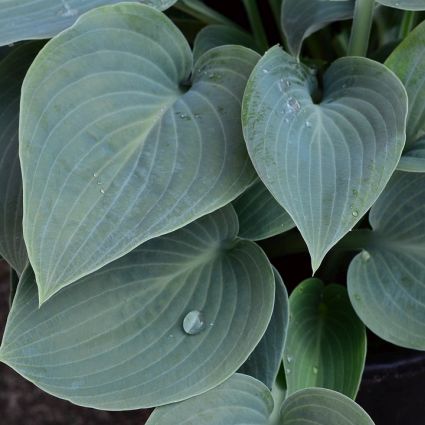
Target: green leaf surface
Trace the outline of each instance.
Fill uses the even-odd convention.
[[[206,393],[183,402],[155,409],[146,424],[147,425],[220,425],[265,425],[273,407],[273,400],[269,390],[263,384],[252,377],[241,374],[235,374],[227,381]]]
[[[396,172],[385,190],[372,209],[369,218],[373,231],[374,241],[352,260],[348,274],[348,288],[352,305],[361,319],[371,330],[382,338],[394,344],[415,349],[425,350],[425,173],[408,173]]]
[[[176,8],[197,19],[207,24],[220,24],[232,26],[235,25],[234,22],[218,12],[214,9],[208,6],[201,0],[179,0],[176,4]]]
[[[424,0],[377,0],[377,2],[383,5],[399,9],[406,10],[410,10],[414,11],[421,10],[425,10],[425,4]]]
[[[400,79],[404,85],[408,94],[409,104],[409,109],[407,125],[407,137],[405,150],[397,168],[402,171],[419,172],[425,172],[425,76],[425,22],[412,31],[408,36],[394,51],[390,56],[385,63]]]
[[[330,0],[283,0],[281,11],[281,24],[287,43],[289,51],[295,56],[299,56],[304,39],[328,24],[333,22],[353,18],[355,0],[334,1]]]
[[[284,209],[275,199],[261,181],[262,180],[258,180],[232,203],[238,215],[240,226],[239,235],[244,238],[251,240],[260,240],[268,238],[287,231],[296,226],[289,215]]]
[[[374,425],[373,421],[365,411],[351,399],[337,392],[328,389],[318,388],[309,388],[297,392],[286,399],[282,406],[281,425]]]
[[[24,236],[39,288],[40,300],[44,301],[65,286],[124,255],[145,241],[180,228],[194,220],[229,203],[251,184],[255,175],[245,147],[240,122],[241,100],[248,76],[259,56],[254,52],[241,46],[223,46],[210,51],[197,61],[192,74],[192,54],[182,34],[165,15],[147,6],[125,3],[99,8],[84,15],[75,25],[48,43],[34,62],[24,82],[20,132],[20,149],[24,186]]]
[[[92,9],[104,5],[119,3],[120,0],[8,0],[0,0],[0,45],[5,45],[21,40],[50,38],[69,27],[77,20],[79,16]],[[171,6],[178,0],[137,0],[137,2],[145,4],[163,11]]]
[[[252,161],[262,181],[295,222],[308,246],[314,272],[318,268],[326,253],[355,225],[374,203],[390,178],[400,158],[405,141],[405,129],[407,110],[407,96],[404,87],[395,75],[383,65],[365,58],[350,57],[339,59],[330,66],[323,77],[323,93],[318,93],[318,82],[312,71],[276,46],[269,50],[256,66],[249,80],[244,96],[242,118],[245,138]]]
[[[22,82],[29,67],[42,45],[39,41],[25,44],[15,48],[4,58],[0,62],[0,204],[1,208],[0,219],[0,255],[20,274],[23,270],[28,260],[23,237],[22,224],[22,182],[20,165],[18,153],[19,143],[18,137],[20,96]]]
[[[289,315],[287,291],[283,281],[277,270],[273,268],[276,288],[275,297],[275,302],[272,316],[266,332],[256,348],[245,363],[239,370],[239,372],[252,376],[265,384],[271,390],[282,362],[283,352],[287,331]]]
[[[364,366],[366,354],[366,336],[365,327],[356,315],[351,305],[345,287],[335,284],[324,286],[323,282],[317,279],[308,279],[301,283],[292,293],[289,300],[291,318],[289,324],[284,359],[288,394],[292,394],[298,390],[310,387],[323,387],[340,392],[354,399],[358,390]]]
[[[237,217],[232,207],[227,206],[175,232],[149,241],[127,255],[59,292],[39,308],[34,275],[29,267],[24,272],[9,316],[0,353],[0,359],[48,393],[80,405],[106,410],[129,410],[172,403],[200,394],[216,386],[231,376],[246,360],[266,331],[273,310],[275,285],[271,266],[261,249],[253,242],[237,239]],[[187,315],[194,316],[198,312],[198,320],[188,324]]]
[[[224,45],[240,45],[257,50],[255,41],[250,34],[236,27],[216,24],[218,25],[209,25],[203,28],[197,35],[194,42],[193,53],[194,59],[195,61],[206,52],[212,48]]]

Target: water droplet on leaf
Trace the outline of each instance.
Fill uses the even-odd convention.
[[[353,210],[352,214],[353,216],[354,217],[358,217],[358,211],[357,210]]]
[[[371,256],[368,251],[364,250],[363,250],[361,254],[361,256],[362,260],[366,262],[370,260]]]
[[[183,328],[184,332],[190,335],[195,335],[199,333],[203,330],[205,326],[205,322],[203,316],[203,315],[200,311],[194,310],[188,313],[185,317],[183,321]]]
[[[313,372],[316,376],[318,373],[318,368],[317,367],[313,367]]]

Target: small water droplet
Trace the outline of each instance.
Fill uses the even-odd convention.
[[[173,334],[169,334],[168,336],[169,338],[173,338]]]
[[[103,194],[105,194],[105,190],[104,189],[100,189],[100,193]]]
[[[265,74],[269,73],[269,70],[268,70],[264,68],[262,71],[264,72],[262,73],[267,73]]]
[[[285,371],[288,376],[291,372],[292,371],[288,368],[289,369],[285,369],[287,370]]]
[[[288,112],[298,112],[301,108],[301,106],[297,99],[293,98],[294,97],[289,97],[289,98],[287,101],[286,105],[288,109]]]
[[[365,250],[363,250],[361,254],[361,256],[362,260],[366,262],[370,260],[371,256],[369,252]]]
[[[211,327],[215,326],[214,325],[214,322],[212,322],[208,325]]]
[[[95,173],[94,172],[93,177],[97,177],[97,174]]]
[[[310,121],[306,121],[305,124],[305,125],[307,128],[311,128],[312,127],[312,123]]]
[[[102,185],[102,183],[99,179],[99,181],[97,181],[97,185]]]
[[[285,85],[288,89],[291,85],[291,82],[288,80],[284,80]]]
[[[352,212],[352,216],[354,217],[358,217],[358,211],[357,210],[353,210]]]
[[[316,376],[318,373],[318,369],[315,365],[315,367],[313,367],[313,372]]]
[[[193,310],[188,313],[185,317],[183,321],[183,329],[187,334],[191,335],[195,335],[199,333],[203,330],[205,326],[205,322],[203,316],[201,312],[197,310]]]
[[[292,356],[288,355],[287,354],[287,359],[288,363],[291,363],[292,359],[293,359]]]

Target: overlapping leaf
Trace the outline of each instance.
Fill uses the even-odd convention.
[[[425,172],[425,52],[424,48],[425,42],[425,22],[409,34],[409,35],[394,51],[386,61],[386,65],[395,72],[403,83],[408,94],[409,102],[409,111],[407,125],[407,137],[405,150],[398,166],[398,170],[416,172]]]
[[[310,388],[296,392],[285,400],[282,407],[281,425],[291,424],[292,425],[374,425],[373,421],[363,409],[349,398],[337,392],[331,390],[320,388]]]
[[[227,381],[210,391],[202,395],[180,403],[156,409],[147,421],[147,425],[187,425],[191,424],[204,425],[262,425],[266,424],[273,407],[273,400],[269,391],[262,383],[251,377],[241,374],[236,374]]]
[[[390,178],[400,158],[405,141],[405,129],[407,110],[407,96],[404,87],[394,74],[381,64],[364,58],[342,58],[333,63],[324,75],[322,96],[318,91],[318,83],[311,70],[277,47],[272,47],[256,66],[249,80],[244,97],[242,118],[245,137],[250,155],[258,174],[269,190],[294,220],[309,248],[313,270],[317,269],[328,250],[351,229],[374,203]]]
[[[170,232],[230,202],[248,187],[255,175],[244,144],[240,122],[240,103],[247,79],[259,55],[241,46],[225,46],[214,49],[201,57],[192,69],[192,55],[184,37],[165,15],[147,6],[126,3],[99,8],[84,15],[74,26],[51,41],[38,56],[24,82],[20,134],[20,148],[24,185],[24,234],[42,302],[61,288],[125,254],[146,240]]]
[[[274,278],[271,266],[261,249],[252,242],[237,239],[237,217],[232,207],[228,206],[170,234],[149,241],[122,258],[66,288],[39,308],[34,277],[30,267],[24,272],[8,320],[0,353],[0,359],[47,392],[81,405],[110,410],[126,410],[165,404],[185,399],[207,391],[231,376],[245,361],[265,332],[273,310],[274,294]],[[200,312],[198,331],[186,333],[181,325],[188,312]]]
[[[425,4],[424,0],[377,0],[377,2],[383,5],[396,8],[398,9],[409,10],[425,10]]]
[[[232,203],[239,217],[240,228],[239,235],[244,238],[252,240],[260,240],[268,238],[292,229],[295,225],[288,213],[284,209],[275,199],[262,182],[258,180]]]
[[[289,50],[293,55],[298,56],[301,50],[302,44],[305,38],[332,22],[352,18],[354,10],[355,0],[345,0],[341,1],[329,0],[283,0],[281,11],[281,25],[286,38]]]
[[[358,315],[368,327],[382,338],[400,346],[425,350],[425,202],[425,173],[405,173],[397,172],[394,176],[381,196],[373,207],[370,214],[370,222],[373,228],[373,242],[361,253],[354,258],[349,268],[348,277],[348,287],[351,301]]]
[[[119,3],[119,0],[20,0],[2,0],[0,3],[0,45],[5,45],[20,40],[50,38],[73,24],[80,15],[90,10],[103,5]],[[136,0],[139,2],[161,10],[165,10],[174,4],[178,0]]]
[[[210,25],[203,28],[197,35],[194,42],[193,55],[195,60],[212,48],[224,45],[240,45],[255,49],[256,43],[251,35],[236,27],[216,24],[217,25]]]
[[[22,230],[22,182],[18,152],[18,128],[21,85],[28,68],[42,45],[38,41],[17,47],[0,62],[0,204],[1,208],[0,221],[0,253],[19,274],[23,271],[27,261],[27,257]]]
[[[276,379],[282,361],[283,353],[287,330],[289,314],[288,307],[288,295],[283,281],[277,270],[274,269],[275,284],[276,288],[275,297],[275,302],[272,316],[266,332],[257,347],[244,364],[239,370],[239,372],[252,376],[265,384],[271,389]]]
[[[289,325],[284,358],[288,394],[292,394],[298,390],[310,387],[322,387],[338,391],[352,398],[356,396],[363,370],[366,354],[366,335],[364,326],[355,314],[349,300],[346,289],[339,285],[332,285],[324,286],[319,279],[308,279],[300,284],[290,296],[290,309],[291,319]]]

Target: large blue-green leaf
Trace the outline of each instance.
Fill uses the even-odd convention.
[[[398,163],[404,146],[407,109],[407,94],[402,84],[394,74],[383,65],[365,58],[342,58],[333,63],[323,77],[323,94],[318,93],[318,82],[312,71],[276,46],[269,50],[257,65],[251,75],[244,95],[242,119],[245,137],[250,155],[258,174],[269,190],[294,220],[309,248],[313,270],[317,269],[326,253],[355,225],[374,203],[387,183]]]
[[[0,0],[0,45],[5,45],[20,40],[50,38],[73,24],[79,16],[88,11],[99,6],[103,5],[119,3],[120,0],[8,0]],[[160,10],[166,10],[178,0],[127,0],[130,1],[136,1],[156,8]]]
[[[259,56],[254,52],[241,46],[222,46],[208,52],[199,59],[192,70],[192,54],[182,34],[165,15],[147,6],[125,3],[99,8],[84,15],[75,25],[48,43],[34,62],[24,82],[20,129],[20,153],[23,172],[24,206],[24,236],[39,288],[40,300],[44,301],[61,288],[129,252],[144,241],[177,229],[233,200],[251,184],[255,175],[245,147],[240,122],[241,100],[248,76]]]
[[[160,405],[183,400],[211,389],[232,375],[246,360],[265,332],[273,311],[275,284],[271,266],[261,249],[252,242],[237,239],[237,217],[232,207],[227,206],[175,232],[149,241],[127,255],[59,292],[39,308],[35,281],[31,268],[25,269],[8,320],[0,353],[0,359],[47,392],[81,405],[110,410],[125,410]]]
[[[297,392],[286,399],[282,406],[281,423],[275,425],[374,425],[373,421],[365,411],[351,399],[337,392],[328,389],[318,388],[309,388]]]
[[[239,235],[244,238],[252,240],[260,240],[268,238],[292,229],[295,225],[288,213],[284,209],[275,199],[261,181],[262,180],[258,180],[234,201],[233,205],[238,215],[240,226]]]
[[[319,30],[328,24],[333,22],[352,18],[354,11],[355,0],[344,0],[340,1],[330,0],[283,0],[281,11],[281,25],[286,38],[289,51],[297,57],[300,53],[303,40],[313,33]]]
[[[372,209],[369,218],[373,228],[372,241],[369,246],[365,246],[365,250],[354,258],[349,268],[348,277],[348,288],[351,301],[358,315],[368,327],[382,338],[398,345],[416,349],[425,350],[425,173],[407,173],[397,172],[391,180],[387,187]]]
[[[273,400],[269,390],[262,383],[251,377],[241,374],[236,374],[219,386],[202,395],[183,402],[158,408],[153,413],[145,425],[230,425],[265,425],[273,407]]]
[[[288,297],[285,285],[277,270],[273,268],[275,279],[275,302],[272,316],[266,332],[257,347],[244,364],[239,370],[239,372],[252,376],[265,384],[271,389],[275,381],[282,362],[283,352],[287,331],[289,314],[288,303]]]
[[[37,53],[42,46],[39,42],[35,42],[22,45],[12,50],[0,63],[0,204],[1,208],[0,219],[0,254],[20,275],[27,264],[27,255],[22,233],[22,182],[18,151],[18,131],[20,95],[22,82],[29,67]]]
[[[398,166],[398,170],[416,172],[425,172],[425,48],[425,22],[409,34],[409,35],[394,51],[384,64],[394,71],[403,83],[408,94],[409,102],[409,109],[407,125],[407,137],[405,150]]]
[[[195,60],[212,48],[224,45],[240,45],[251,48],[256,49],[256,42],[250,34],[236,27],[217,24],[215,25],[209,25],[203,28],[197,35],[194,42],[193,55]]]
[[[319,279],[308,279],[301,283],[292,293],[290,297],[290,319],[284,357],[288,395],[303,388],[314,387],[322,387],[338,391],[352,398],[356,396],[363,371],[366,354],[366,336],[365,327],[356,315],[351,305],[345,288],[334,284],[325,286]]]
[[[379,3],[383,5],[399,9],[406,10],[425,10],[425,4],[424,0],[375,0]]]

